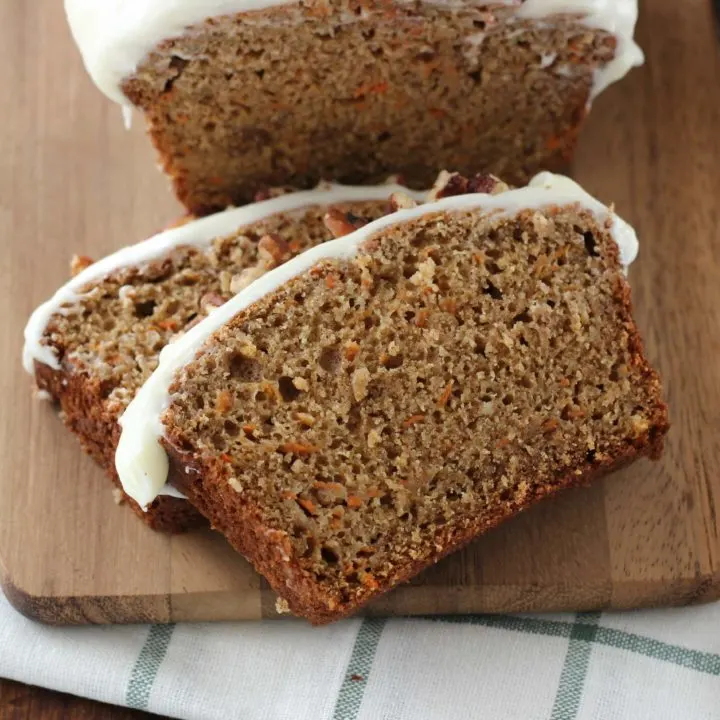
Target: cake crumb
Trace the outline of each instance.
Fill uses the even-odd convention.
[[[305,378],[299,377],[295,377],[292,382],[295,388],[302,391],[306,392],[310,390],[310,386],[308,382]]]
[[[285,599],[279,597],[276,599],[275,606],[276,612],[279,614],[286,614],[290,613],[290,609],[288,603]]]
[[[233,476],[228,479],[228,485],[234,490],[239,493],[243,491],[243,487],[236,477]]]
[[[352,375],[351,383],[354,397],[357,402],[359,402],[366,398],[368,394],[368,386],[370,382],[370,373],[366,366],[355,370]]]

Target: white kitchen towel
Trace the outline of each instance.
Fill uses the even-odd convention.
[[[0,593],[0,676],[177,718],[229,720],[573,720],[720,720],[720,604],[685,609],[575,615],[511,616],[480,615],[426,619],[356,619],[317,629],[293,619],[259,622],[108,627],[47,627],[28,620],[16,613]]]

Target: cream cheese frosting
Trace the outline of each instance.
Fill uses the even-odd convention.
[[[161,352],[158,367],[139,391],[120,419],[122,431],[116,454],[116,468],[126,493],[145,509],[165,484],[168,472],[168,458],[160,442],[164,434],[162,416],[170,403],[169,389],[178,371],[191,362],[211,335],[243,310],[323,260],[332,259],[349,259],[355,256],[360,245],[383,229],[415,220],[431,213],[479,210],[492,213],[499,218],[522,210],[576,204],[593,213],[601,222],[610,221],[610,230],[619,248],[621,261],[626,268],[635,258],[638,250],[638,240],[633,229],[609,209],[568,178],[550,173],[540,173],[525,187],[496,195],[474,194],[451,197],[383,217],[346,236],[312,248],[258,279]]]
[[[297,0],[161,0],[65,0],[65,9],[73,35],[82,55],[86,68],[96,84],[107,96],[122,105],[129,105],[121,89],[122,81],[133,74],[148,54],[162,41],[181,36],[191,27],[211,17],[227,14],[258,11],[277,6],[291,4]],[[592,97],[623,76],[634,66],[642,64],[644,55],[632,39],[638,14],[638,0],[524,0],[479,0],[473,4],[502,5],[517,7],[516,18],[547,19],[557,15],[577,15],[586,26],[609,32],[617,38],[617,48],[614,60],[597,71]],[[458,4],[450,0],[422,0],[431,4],[456,8]]]
[[[422,202],[427,193],[414,191],[396,184],[385,184],[373,186],[348,186],[322,182],[317,188],[307,191],[292,192],[272,199],[224,211],[160,233],[140,243],[125,247],[89,266],[57,290],[55,294],[32,313],[24,332],[23,364],[28,373],[34,374],[34,360],[57,370],[61,368],[52,347],[42,342],[45,330],[53,314],[62,313],[64,305],[77,303],[81,298],[85,287],[106,277],[117,270],[132,266],[141,266],[167,254],[179,246],[207,247],[216,238],[224,236],[272,215],[303,209],[316,205],[330,205],[344,202],[382,200],[388,199],[392,193],[403,192]]]
[[[34,364],[36,360],[58,370],[60,364],[52,346],[43,344],[42,338],[52,315],[63,311],[63,306],[81,301],[86,287],[120,269],[131,266],[141,266],[169,253],[176,248],[182,246],[209,247],[214,239],[228,234],[272,215],[300,210],[317,205],[324,205],[352,201],[385,200],[394,192],[404,192],[421,202],[426,193],[413,191],[396,184],[386,184],[370,187],[322,183],[315,190],[291,193],[275,198],[215,214],[160,233],[143,242],[123,248],[88,267],[60,288],[55,294],[32,313],[24,332],[23,364],[28,373],[34,374]],[[185,499],[184,495],[166,482],[154,490],[153,499],[161,494]]]

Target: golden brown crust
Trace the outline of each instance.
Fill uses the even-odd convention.
[[[588,464],[564,475],[554,485],[537,488],[521,501],[512,499],[475,523],[462,529],[450,528],[435,538],[436,551],[431,555],[403,566],[402,570],[350,602],[328,608],[328,600],[313,581],[287,554],[288,549],[278,542],[278,536],[258,522],[259,515],[253,507],[242,504],[237,493],[227,485],[221,468],[217,473],[207,467],[201,468],[191,454],[180,451],[167,441],[163,443],[170,460],[169,481],[185,494],[193,505],[209,518],[213,527],[224,535],[235,549],[248,559],[268,581],[275,591],[285,599],[292,613],[305,617],[314,625],[323,625],[352,615],[375,597],[408,580],[503,522],[562,490],[583,486],[630,464],[640,457],[658,458],[662,453],[663,439],[669,427],[664,406],[659,408],[656,423],[648,431],[646,441],[632,451],[621,449],[616,457],[607,459],[598,465]]]

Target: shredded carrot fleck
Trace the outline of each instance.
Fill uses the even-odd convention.
[[[506,437],[502,438],[495,443],[495,447],[499,449],[508,446],[510,443],[510,438]]]
[[[570,380],[567,378],[561,378],[559,382],[560,386],[565,387],[569,387],[570,385]]]
[[[371,589],[376,589],[380,586],[377,581],[372,574],[364,574],[362,579],[362,583],[367,587]]]
[[[480,252],[473,254],[473,259],[480,265],[484,264],[486,259],[484,254]]]
[[[215,410],[220,413],[223,414],[227,413],[233,406],[233,398],[227,390],[222,390],[217,394],[215,404]]]
[[[408,428],[413,425],[419,423],[423,422],[425,418],[425,414],[415,414],[406,419],[403,423],[403,428]]]
[[[560,148],[563,143],[563,139],[557,136],[550,136],[546,142],[546,147],[550,150],[554,150]]]
[[[415,322],[416,326],[422,328],[426,327],[427,324],[428,312],[427,310],[420,310],[417,314]]]
[[[351,342],[346,345],[345,350],[345,356],[348,361],[352,362],[355,358],[359,352],[360,348],[359,344],[355,342]]]
[[[336,482],[319,481],[315,481],[313,484],[313,488],[317,489],[326,490],[332,491],[337,494],[342,494],[344,490],[344,486],[340,483]]]
[[[366,493],[366,497],[371,498],[379,497],[383,494],[382,493],[379,489],[375,488],[370,488]]]
[[[173,331],[177,329],[177,322],[172,319],[167,319],[159,322],[158,325],[161,329],[168,330],[173,330]]]
[[[313,515],[317,513],[317,508],[315,504],[311,501],[307,499],[299,498],[297,500],[298,504],[302,507],[308,512]]]
[[[280,445],[279,450],[284,453],[305,454],[311,454],[320,450],[319,447],[312,445],[293,442],[288,442]]]
[[[440,300],[440,307],[446,312],[454,316],[457,312],[457,301],[453,298],[447,297]]]
[[[348,507],[353,508],[359,508],[363,505],[361,498],[354,495],[352,495],[347,498],[346,502]]]
[[[437,402],[437,407],[441,408],[446,406],[450,398],[454,382],[452,379],[446,386]]]
[[[297,494],[293,492],[289,491],[284,491],[281,495],[282,499],[289,500],[294,500],[297,498]]]
[[[380,82],[378,83],[370,84],[370,83],[359,86],[354,93],[355,99],[360,98],[368,94],[384,94],[388,89],[388,82]]]
[[[226,453],[222,453],[220,456],[221,460],[222,460],[227,463],[231,463],[232,459],[230,455]]]
[[[288,244],[289,249],[293,252],[296,252],[301,249],[302,245],[301,241],[297,239],[292,239]]]
[[[331,273],[332,274],[328,274],[325,278],[325,284],[328,289],[332,289],[335,288],[337,279],[335,275]]]

